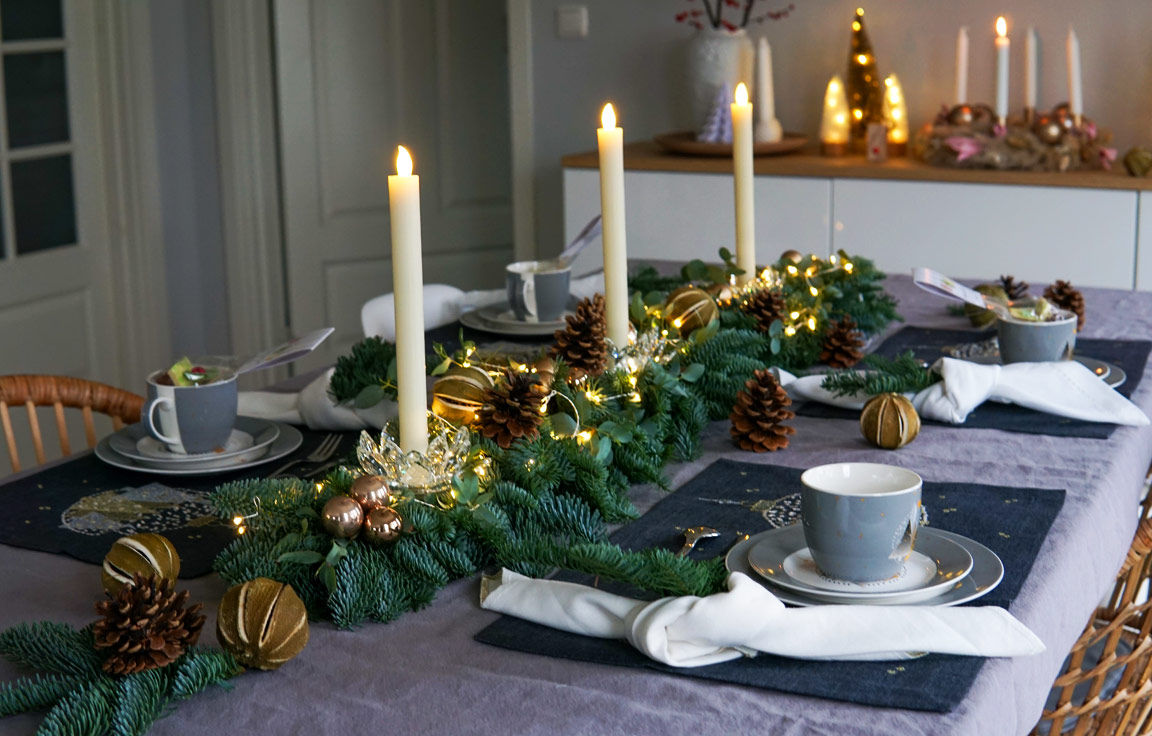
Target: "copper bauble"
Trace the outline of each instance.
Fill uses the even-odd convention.
[[[953,106],[946,117],[949,124],[958,126],[967,125],[971,125],[975,117],[975,111],[970,105],[964,104]]]
[[[382,506],[373,509],[368,513],[364,521],[363,530],[364,537],[367,541],[377,544],[389,543],[395,541],[399,536],[402,530],[403,520],[395,509],[386,506]]]
[[[864,406],[860,419],[861,430],[865,438],[872,444],[885,449],[896,449],[907,444],[917,437],[920,427],[920,419],[910,400],[901,394],[891,393],[884,393],[871,398]]]
[[[1040,141],[1050,145],[1054,145],[1060,142],[1063,138],[1064,130],[1059,121],[1054,119],[1048,115],[1041,115],[1036,118],[1033,124],[1032,130]]]
[[[544,386],[550,389],[554,381],[555,369],[555,361],[547,354],[536,360],[533,366],[536,373]]]
[[[391,501],[391,495],[385,478],[378,475],[367,475],[358,477],[354,480],[348,492],[349,496],[360,504],[365,513],[378,506],[388,505]]]
[[[800,263],[803,259],[803,255],[798,251],[790,249],[783,252],[780,257],[780,260],[784,261],[788,261],[794,264]]]
[[[135,574],[146,576],[154,575],[174,583],[180,571],[180,559],[172,543],[162,535],[151,533],[140,533],[123,537],[114,542],[103,562],[101,577],[105,591],[114,596],[124,585],[132,582]]]
[[[359,533],[364,519],[364,512],[360,504],[355,500],[347,496],[334,496],[325,503],[321,515],[322,526],[329,534],[339,538],[353,538]]]
[[[1064,131],[1069,132],[1073,131],[1075,127],[1075,118],[1068,103],[1062,103],[1053,108],[1050,117],[1059,124]]]
[[[719,312],[716,303],[708,293],[701,289],[689,286],[685,286],[677,289],[670,294],[666,301],[664,311],[667,320],[685,336],[697,329],[706,326],[718,317]]]
[[[276,669],[299,653],[307,643],[309,636],[307,612],[303,603],[291,586],[268,578],[257,578],[231,588],[225,593],[219,605],[217,617],[217,638],[222,647],[234,656],[241,665],[267,670]]]
[[[725,304],[732,301],[736,295],[736,288],[730,284],[726,283],[718,283],[707,287],[706,292],[715,299],[718,303]]]
[[[485,370],[476,366],[453,366],[447,373],[436,380],[432,389],[432,411],[438,416],[454,424],[470,424],[476,420],[476,414],[484,403],[487,393],[493,386],[492,379]]]

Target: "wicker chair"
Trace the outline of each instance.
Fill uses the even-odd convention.
[[[95,447],[97,440],[93,418],[93,412],[111,417],[114,428],[118,430],[126,424],[138,422],[144,400],[141,396],[104,384],[71,377],[43,375],[0,375],[0,420],[13,472],[19,471],[21,466],[9,408],[22,405],[26,408],[37,464],[42,464],[46,461],[43,439],[35,406],[53,406],[55,414],[55,421],[61,452],[65,456],[71,454],[71,444],[68,437],[64,407],[81,409],[88,448]]]
[[[1053,696],[1033,732],[1035,736],[1054,736],[1065,733],[1081,736],[1135,736],[1152,733],[1152,619],[1146,586],[1152,574],[1152,494],[1146,481],[1139,526],[1108,601],[1098,609],[1071,650],[1063,672],[1054,683]]]

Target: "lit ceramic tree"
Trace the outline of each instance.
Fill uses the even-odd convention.
[[[862,8],[857,8],[853,22],[847,76],[847,95],[852,118],[851,135],[853,141],[862,141],[866,139],[868,123],[883,122],[882,112],[883,98],[877,66],[871,43],[864,26],[863,16],[864,12]]]
[[[896,75],[892,74],[885,78],[884,83],[883,117],[888,129],[888,153],[892,156],[900,156],[905,155],[909,136],[909,126],[907,106],[900,83]]]

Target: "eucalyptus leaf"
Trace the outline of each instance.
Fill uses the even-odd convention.
[[[338,544],[334,543],[326,556],[325,555],[324,562],[328,565],[334,567],[339,564],[340,561],[347,556],[347,549]]]
[[[780,337],[784,330],[784,326],[782,320],[776,318],[769,327],[769,335],[775,338]]]
[[[307,550],[286,552],[280,555],[277,559],[278,562],[300,564],[308,565],[315,564],[324,560],[324,556],[318,552]]]
[[[696,381],[705,373],[705,366],[700,363],[693,363],[679,375],[682,380],[692,383]]]
[[[682,267],[681,272],[683,278],[687,281],[701,281],[706,279],[708,274],[708,267],[704,262],[698,259],[694,259]]]
[[[782,343],[779,337],[773,337],[770,342],[770,352],[774,355],[779,354],[782,348]]]
[[[373,384],[365,387],[359,392],[353,402],[355,407],[359,409],[365,409],[374,406],[382,401],[387,397],[384,388],[378,384]]]
[[[430,375],[437,376],[445,374],[451,366],[452,362],[451,357],[447,357],[442,361],[431,371]]]
[[[317,569],[317,575],[320,579],[330,594],[335,593],[337,586],[337,579],[334,567],[325,563]]]
[[[607,465],[611,463],[612,457],[612,447],[611,438],[604,436],[600,436],[597,440],[596,460],[603,465]]]
[[[552,431],[557,435],[566,437],[574,435],[578,432],[579,428],[574,418],[565,413],[560,412],[549,416]]]

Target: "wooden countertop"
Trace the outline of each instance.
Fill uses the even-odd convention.
[[[1068,187],[1137,191],[1152,191],[1152,177],[1137,178],[1128,175],[1119,161],[1115,163],[1112,171],[1080,171],[1064,173],[954,169],[933,167],[911,158],[893,158],[884,163],[869,163],[863,156],[826,157],[808,149],[798,153],[775,156],[759,156],[754,159],[754,170],[757,175],[864,179]],[[624,150],[625,170],[723,174],[732,172],[731,158],[690,156],[666,152],[651,140],[626,144]],[[598,160],[596,150],[563,156],[562,165],[568,168],[598,168]]]

